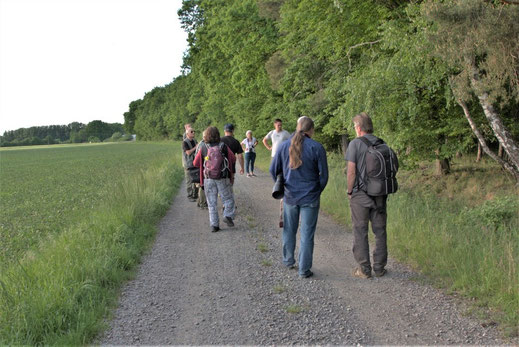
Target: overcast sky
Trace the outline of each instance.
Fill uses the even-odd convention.
[[[109,123],[124,122],[123,114],[131,101],[142,98],[147,91],[169,83],[179,74],[186,43],[187,34],[180,28],[177,11],[181,6],[181,0],[0,0],[0,135],[6,130],[43,125],[64,125],[76,121],[87,123],[93,120],[101,120]]]

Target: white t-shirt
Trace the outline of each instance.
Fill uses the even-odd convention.
[[[246,147],[245,152],[249,152],[253,153],[255,152],[255,148],[254,145],[256,142],[257,141],[256,138],[252,137],[252,138],[249,142],[248,138],[245,138],[241,143],[245,145]]]
[[[290,138],[290,133],[285,130],[280,131],[282,132],[277,132],[275,129],[271,131],[264,137],[268,140],[271,140],[272,144],[272,151],[271,156],[274,157],[276,153],[276,151],[279,145],[284,141]]]

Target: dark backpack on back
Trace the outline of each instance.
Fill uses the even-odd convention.
[[[216,146],[209,146],[205,143],[205,150],[204,161],[203,168],[204,178],[215,179],[219,179],[228,177],[228,171],[229,169],[228,160],[225,153],[224,155],[224,150],[226,150],[226,146],[222,141]]]
[[[378,139],[373,145],[366,137],[360,137],[360,139],[369,147],[365,157],[366,167],[366,176],[367,182],[364,183],[367,189],[367,194],[371,196],[381,196],[395,193],[398,189],[398,185],[396,175],[399,166],[397,157],[393,150],[381,139]]]

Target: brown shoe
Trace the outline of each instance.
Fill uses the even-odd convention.
[[[371,278],[371,273],[367,274],[363,272],[361,268],[356,268],[353,273],[353,276],[364,279],[368,279]]]

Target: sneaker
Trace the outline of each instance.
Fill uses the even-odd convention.
[[[253,173],[251,173],[251,177],[258,177]]]
[[[221,229],[217,226],[213,226],[211,231],[213,232],[217,232]]]
[[[314,273],[312,271],[308,270],[309,271],[304,274],[299,276],[302,278],[307,278],[312,277]]]
[[[189,198],[187,199],[191,202],[195,202],[198,200],[193,198]]]
[[[297,269],[297,265],[295,264],[293,264],[285,267],[288,267],[286,268],[290,270]]]
[[[356,268],[353,273],[353,276],[364,279],[368,279],[371,278],[371,273],[367,274],[363,272],[361,268]]]
[[[234,225],[234,223],[231,217],[226,217],[225,216],[224,221],[229,227],[233,227]]]
[[[375,277],[380,277],[384,276],[387,272],[387,270],[385,269],[383,269],[379,271],[374,271]]]

